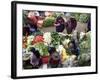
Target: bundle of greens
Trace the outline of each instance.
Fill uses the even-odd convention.
[[[87,23],[88,20],[90,16],[88,15],[90,14],[81,14],[79,20],[79,22],[86,23]]]
[[[83,39],[80,40],[80,44],[79,44],[81,52],[82,53],[90,53],[91,49],[91,32],[88,32],[87,34],[86,32],[83,38]]]
[[[34,48],[39,51],[40,55],[43,56],[48,56],[49,55],[48,48],[46,45],[45,46],[43,42],[39,42],[39,43],[34,44]]]
[[[52,42],[52,46],[57,47],[59,44],[60,46],[61,39],[58,33],[56,32],[52,32],[51,35],[52,39],[51,44]]]
[[[45,27],[49,27],[54,25],[55,18],[53,17],[49,17],[47,18],[43,21],[43,25],[41,26]]]
[[[78,60],[79,66],[90,66],[91,64],[91,54],[87,53],[82,53],[84,54],[79,55]]]

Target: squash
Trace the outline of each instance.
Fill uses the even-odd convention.
[[[62,63],[63,62],[67,59],[69,58],[68,52],[67,54],[65,48],[62,49],[61,58]]]

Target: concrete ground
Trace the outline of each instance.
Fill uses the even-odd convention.
[[[86,29],[87,31],[87,23],[82,23],[78,22],[77,25],[76,30],[79,32],[85,32]],[[44,27],[40,28],[41,31],[46,32],[53,32],[54,31],[55,33],[56,30],[54,26],[49,26],[51,27]],[[66,27],[63,32],[64,33],[68,32],[66,30]]]

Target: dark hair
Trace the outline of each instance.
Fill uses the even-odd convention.
[[[59,22],[59,20],[62,20],[63,23],[64,21],[63,17],[59,16],[56,18],[56,22]]]
[[[77,22],[75,18],[71,18],[66,22],[66,26],[67,32],[69,35],[76,27],[77,26]]]
[[[48,48],[49,54],[55,53],[53,52],[56,52],[56,48],[54,47],[50,47]]]
[[[30,51],[33,52],[34,55],[38,58],[40,58],[40,54],[39,51],[34,48],[31,48]]]

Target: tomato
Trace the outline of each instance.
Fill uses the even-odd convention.
[[[37,36],[36,36],[32,43],[34,44],[35,43],[40,42],[44,42],[44,40],[43,36],[39,35]]]

